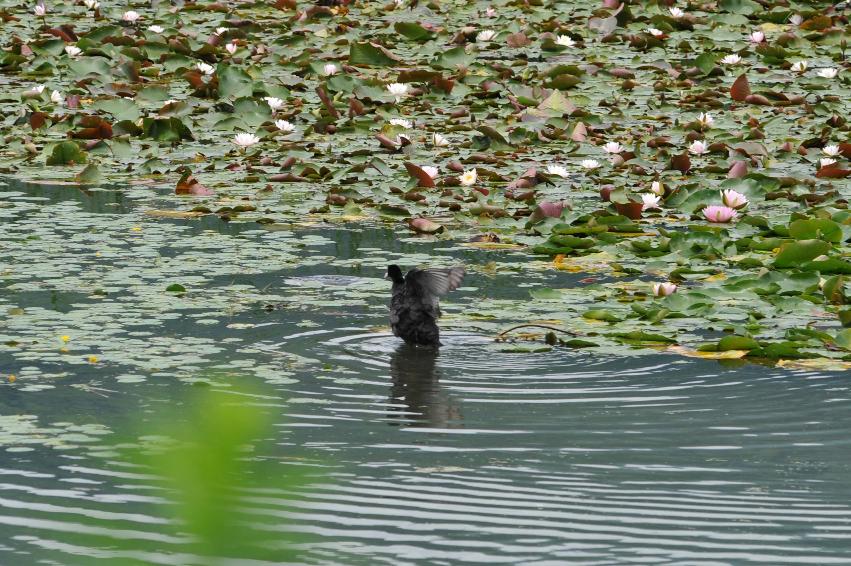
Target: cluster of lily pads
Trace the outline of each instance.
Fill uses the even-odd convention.
[[[110,3],[105,0],[27,3],[0,0],[0,42],[1,172],[18,178],[71,180],[81,184],[143,182],[174,187],[173,207],[189,216],[220,213],[230,220],[271,224],[309,217],[352,221],[403,223],[410,231],[496,249],[518,246],[551,259],[540,268],[588,271],[595,283],[558,291],[581,294],[601,324],[670,330],[673,318],[683,327],[723,333],[703,349],[732,350],[731,355],[774,358],[847,357],[851,346],[850,288],[848,182],[850,173],[848,15],[830,2],[723,0],[717,2],[521,1],[474,2],[398,0],[394,2],[286,0]],[[675,335],[642,343],[677,343]]]

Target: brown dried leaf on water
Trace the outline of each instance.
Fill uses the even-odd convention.
[[[816,178],[833,178],[835,179],[848,177],[851,173],[851,170],[843,169],[839,164],[836,163],[819,168],[816,174]]]
[[[578,142],[582,142],[586,141],[588,133],[587,128],[583,122],[578,122],[575,126],[571,135],[571,140]]]
[[[522,32],[517,32],[506,37],[506,42],[508,47],[517,48],[524,47],[532,43],[530,39]]]
[[[409,227],[414,231],[418,233],[429,234],[434,234],[442,232],[445,230],[444,226],[425,218],[409,218],[407,221]]]
[[[431,188],[435,186],[434,180],[432,178],[428,173],[416,164],[409,162],[405,162],[404,165],[409,175],[416,180],[419,187],[427,188]]]
[[[672,169],[679,170],[681,173],[686,174],[691,170],[691,164],[689,156],[687,152],[683,152],[682,154],[674,156],[671,159],[670,168]]]
[[[730,168],[727,174],[727,178],[740,178],[745,176],[748,172],[748,167],[746,161],[736,161]]]
[[[185,174],[178,182],[175,190],[175,194],[180,194],[196,196],[210,196],[216,193],[202,184],[191,174]]]
[[[731,98],[736,101],[742,102],[746,101],[747,97],[752,94],[746,74],[741,74],[734,82],[730,90]]]

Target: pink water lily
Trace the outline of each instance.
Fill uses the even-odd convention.
[[[728,189],[721,191],[721,198],[725,206],[735,209],[740,209],[748,204],[748,199],[743,194],[731,189]]]
[[[715,223],[726,223],[736,218],[738,214],[736,210],[728,206],[718,205],[709,205],[702,210],[704,217],[709,221]]]
[[[668,282],[664,282],[662,283],[657,283],[653,284],[653,292],[654,296],[659,297],[663,297],[668,296],[672,294],[676,291],[678,287],[676,284]]]

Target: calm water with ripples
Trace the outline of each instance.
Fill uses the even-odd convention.
[[[277,425],[255,457],[299,465],[310,484],[293,492],[256,492],[246,513],[269,528],[302,532],[302,562],[313,564],[851,564],[851,394],[848,374],[723,364],[665,354],[614,356],[562,349],[532,354],[509,353],[486,332],[454,323],[452,313],[473,308],[483,295],[521,300],[531,285],[573,275],[500,272],[488,277],[475,270],[447,306],[447,328],[440,353],[404,346],[386,331],[387,284],[380,280],[382,264],[407,257],[421,263],[425,254],[472,264],[520,261],[509,252],[466,251],[404,238],[390,230],[295,226],[281,233],[219,222],[153,219],[133,203],[150,198],[151,187],[85,195],[73,189],[15,185],[0,190],[1,251],[10,259],[2,278],[0,374],[16,374],[17,381],[0,386],[0,564],[89,564],[133,558],[149,564],[204,564],[184,551],[185,537],[156,504],[166,498],[148,473],[121,462],[112,450],[117,433],[154,418],[160,408],[180,406],[197,380],[223,390],[239,379],[265,384],[260,395],[234,398],[274,414]],[[205,291],[179,299],[157,290],[177,280]],[[120,555],[105,539],[139,549]],[[95,364],[84,361],[94,351],[101,359]],[[70,335],[64,354],[58,336]],[[140,226],[141,241],[128,226]]]

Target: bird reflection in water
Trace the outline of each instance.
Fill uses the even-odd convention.
[[[399,426],[412,426],[442,428],[463,428],[461,411],[455,399],[444,391],[439,382],[439,371],[437,365],[439,349],[403,344],[390,357],[390,371],[392,382],[390,397],[391,410],[400,414],[390,414],[390,423]]]

